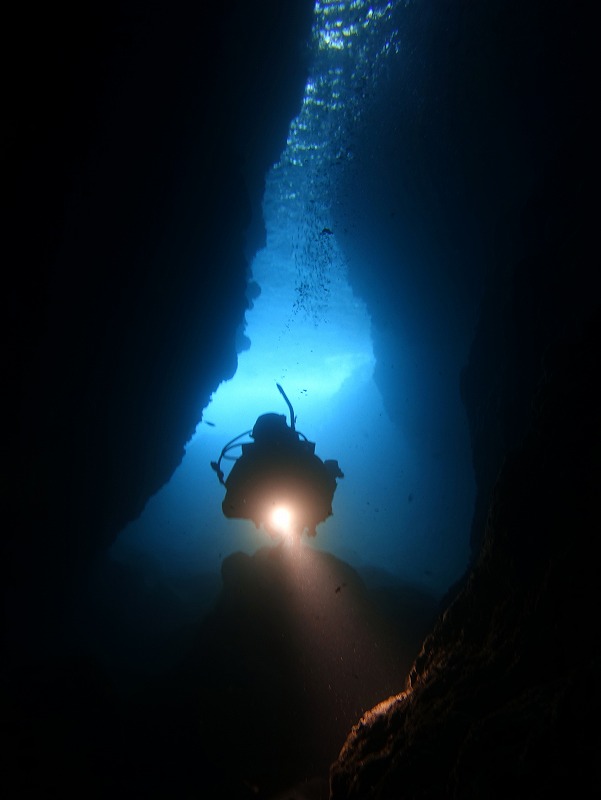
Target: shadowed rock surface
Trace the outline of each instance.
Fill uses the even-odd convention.
[[[264,237],[261,202],[265,174],[284,146],[288,127],[302,100],[312,9],[311,0],[234,2],[225,9],[191,4],[110,0],[97,8],[36,8],[35,15],[13,6],[5,27],[13,32],[6,51],[16,78],[7,84],[3,208],[7,309],[2,319],[6,415],[3,490],[11,522],[4,533],[9,634],[17,651],[55,646],[62,607],[75,601],[79,573],[142,510],[149,497],[170,479],[214,389],[235,373],[237,331],[244,323],[248,261]]]
[[[520,448],[506,458],[494,490],[481,553],[465,587],[440,618],[414,665],[404,693],[368,713],[352,732],[331,772],[332,798],[545,797],[552,792],[583,795],[596,779],[596,755],[599,739],[595,724],[600,700],[595,678],[599,669],[599,624],[597,610],[597,563],[586,555],[600,525],[597,495],[601,471],[600,387],[597,379],[601,341],[601,317],[589,326],[584,339],[548,353],[545,381],[538,391],[533,428]]]
[[[207,784],[214,783],[216,796],[253,796],[247,787],[254,787],[254,796],[266,798],[285,787],[312,781],[326,791],[328,766],[340,748],[351,723],[378,699],[383,688],[388,695],[398,689],[399,676],[407,673],[437,609],[433,599],[424,594],[408,613],[395,615],[381,605],[353,568],[330,554],[303,548],[265,548],[250,556],[237,552],[223,561],[223,587],[213,610],[207,615],[182,665],[151,686],[146,696],[150,706],[163,699],[151,716],[162,721],[159,726],[149,720],[153,735],[144,737],[156,750],[156,760],[172,750],[171,732],[184,726],[185,734],[177,733],[177,748],[184,746],[191,759],[173,755],[184,764],[198,764],[192,753],[202,753],[203,772]],[[166,791],[173,777],[158,770],[157,780],[164,779]]]
[[[398,692],[437,612],[435,599],[404,586],[388,586],[386,604],[378,592],[368,587],[353,568],[333,556],[304,548],[263,548],[251,556],[237,552],[223,561],[222,587],[211,610],[194,621],[190,631],[180,632],[173,603],[156,591],[151,601],[158,631],[139,631],[136,622],[121,623],[132,634],[138,658],[148,655],[155,667],[149,674],[139,663],[106,663],[104,655],[125,650],[124,642],[103,640],[104,652],[95,647],[96,657],[64,656],[59,665],[47,659],[11,675],[5,707],[22,792],[64,796],[85,787],[92,796],[186,797],[193,793],[244,800],[278,796],[328,798],[327,768],[338,752],[352,723],[384,693]],[[155,653],[144,648],[143,638],[176,654],[175,662],[163,665]],[[115,616],[129,606],[117,600]],[[117,637],[118,620],[106,620]],[[134,587],[132,600],[140,601],[140,589]],[[88,611],[87,622],[100,627]],[[185,648],[176,644],[185,632]],[[160,618],[170,612],[174,620]]]

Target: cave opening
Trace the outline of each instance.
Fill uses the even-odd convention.
[[[235,375],[216,389],[173,477],[147,504],[141,516],[124,528],[110,549],[111,558],[136,575],[144,590],[107,636],[120,641],[106,646],[120,680],[138,685],[142,673],[160,676],[168,668],[180,670],[182,659],[197,671],[190,685],[203,684],[203,702],[231,691],[238,698],[229,712],[220,707],[206,715],[219,732],[210,738],[215,757],[249,748],[233,732],[241,715],[262,703],[253,736],[281,749],[274,768],[258,780],[275,788],[311,775],[325,776],[351,725],[385,695],[403,690],[403,682],[446,592],[463,576],[468,560],[474,488],[468,430],[459,392],[459,374],[467,356],[470,310],[457,311],[445,260],[398,244],[408,233],[398,221],[399,201],[392,188],[400,176],[389,170],[388,145],[405,110],[390,100],[408,63],[401,22],[406,3],[356,3],[316,2],[310,65],[300,111],[290,126],[285,148],[266,176],[262,207],[266,241],[250,262],[247,290],[249,309],[237,333],[238,361]],[[226,443],[253,426],[259,414],[288,412],[276,385],[280,384],[292,402],[299,430],[315,443],[320,459],[337,459],[344,474],[334,494],[333,512],[296,556],[273,544],[272,537],[249,521],[225,519],[221,507],[224,491],[210,466]],[[291,712],[262,733],[270,713],[278,715],[282,696]],[[254,773],[267,756],[258,745],[247,770]]]
[[[393,257],[377,225],[346,199],[385,168],[374,148],[373,115],[404,60],[403,33],[399,27],[399,3],[316,3],[312,42],[312,58],[300,112],[290,125],[286,147],[266,177],[263,210],[267,241],[251,262],[248,292],[250,301],[243,330],[238,331],[239,353],[235,377],[219,386],[186,450],[184,461],[168,485],[149,501],[143,515],[124,530],[111,550],[114,557],[171,577],[218,574],[222,560],[229,552],[252,552],[270,541],[249,522],[222,519],[221,510],[223,491],[208,466],[226,442],[251,427],[259,414],[269,411],[286,412],[275,385],[281,383],[294,404],[299,429],[316,442],[320,458],[337,458],[346,476],[334,495],[334,515],[319,527],[314,546],[337,555],[378,581],[402,580],[440,597],[463,573],[468,559],[469,522],[474,501],[467,427],[459,400],[458,373],[466,351],[460,351],[456,363],[442,363],[448,356],[439,343],[448,333],[431,334],[427,315],[420,319],[411,298],[398,304],[414,317],[401,339],[393,329],[385,348],[380,347],[378,368],[394,376],[395,392],[403,395],[406,420],[390,419],[385,399],[386,383],[375,381],[374,322],[364,299],[353,284],[370,283],[382,307],[390,303],[390,294],[406,291],[390,285],[386,260]],[[365,244],[366,226],[371,226],[380,246]],[[417,260],[405,270],[418,272],[424,268]],[[380,343],[387,332],[385,322],[377,331]],[[447,431],[437,437],[436,426],[447,425]],[[448,383],[435,383],[443,370]],[[349,181],[358,182],[348,193]]]

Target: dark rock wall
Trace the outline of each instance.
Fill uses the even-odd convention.
[[[374,343],[377,357],[376,378],[391,417],[412,430],[425,427],[406,402],[404,384],[391,366],[400,341],[416,349],[420,358],[418,370],[431,372],[432,393],[457,394],[457,376],[436,378],[448,362],[467,353],[477,321],[477,303],[496,264],[516,255],[523,208],[561,143],[557,116],[571,125],[576,105],[580,117],[584,103],[575,68],[567,75],[555,63],[561,40],[561,25],[550,32],[543,24],[547,12],[537,3],[437,3],[428,1],[410,4],[398,12],[401,47],[378,97],[366,98],[363,121],[351,145],[356,155],[339,197],[339,228],[350,264],[352,280],[368,304],[374,325]],[[421,401],[439,412],[429,424],[443,430],[446,421],[439,400],[424,396]]]
[[[587,321],[600,305],[600,274],[594,263],[595,212],[591,202],[596,178],[590,163],[596,129],[587,113],[574,118],[565,117],[564,138],[557,154],[548,164],[544,175],[534,188],[521,214],[521,225],[513,241],[517,256],[497,264],[484,293],[478,324],[468,363],[461,376],[461,393],[468,414],[478,495],[472,529],[473,553],[479,552],[492,488],[506,452],[518,445],[532,423],[532,406],[540,382],[545,376],[545,353],[559,342],[580,335]]]
[[[418,599],[421,615],[407,605],[401,615],[408,626],[400,636],[397,628],[400,618],[389,614],[350,566],[327,553],[312,550],[267,547],[251,555],[236,552],[225,559],[222,568],[223,587],[217,603],[201,624],[194,642],[179,667],[151,684],[144,693],[144,724],[136,736],[144,767],[139,774],[140,785],[151,786],[158,781],[165,787],[163,797],[199,785],[198,775],[202,768],[202,784],[208,796],[234,798],[327,797],[327,770],[354,720],[383,694],[392,692],[399,671],[407,672],[427,625],[432,624],[433,600]],[[179,765],[177,780],[166,765],[171,759]],[[308,794],[309,780],[320,787],[319,793]]]
[[[596,718],[598,714],[599,625],[596,610],[595,562],[590,559],[600,521],[596,491],[601,473],[598,372],[601,365],[601,290],[594,217],[596,125],[589,110],[593,59],[589,16],[556,3],[461,5],[456,50],[468,58],[450,63],[464,77],[471,110],[457,125],[463,135],[445,140],[445,148],[458,154],[468,188],[482,202],[473,209],[486,276],[475,334],[459,386],[469,419],[477,492],[472,538],[474,566],[464,585],[428,637],[410,675],[405,692],[375,708],[353,730],[331,772],[331,798],[543,797],[557,791],[576,796],[598,787]],[[493,135],[479,141],[469,120]],[[487,162],[502,156],[501,171]],[[424,147],[413,150],[419,164]]]
[[[284,4],[265,1],[221,4],[110,2],[97,6],[12,9],[5,22],[7,67],[3,166],[5,403],[3,486],[11,523],[4,528],[6,583],[14,635],[23,633],[25,620],[41,616],[40,597],[49,607],[92,553],[109,544],[124,524],[140,512],[149,496],[169,480],[213,390],[235,372],[236,334],[246,307],[247,256],[260,244],[263,228],[260,209],[264,175],[284,145],[288,127],[301,102],[313,3],[303,0]]]
[[[446,413],[442,397],[460,400],[457,373],[472,350],[461,388],[473,426],[484,412],[485,381],[502,387],[504,405],[523,406],[505,426],[515,428],[515,439],[505,431],[486,465],[481,452],[474,452],[478,486],[489,492],[504,451],[523,436],[528,402],[538,377],[540,357],[550,340],[578,317],[580,304],[593,305],[593,269],[584,254],[590,245],[592,209],[584,200],[595,184],[590,162],[594,138],[589,92],[594,63],[589,18],[561,7],[532,0],[526,3],[412,3],[398,12],[401,51],[383,82],[381,96],[365,99],[364,117],[349,146],[356,156],[343,177],[337,204],[337,232],[349,262],[352,282],[365,300],[372,318],[377,380],[389,415],[425,448],[432,440],[452,446],[451,415]],[[425,386],[419,408],[408,403],[407,381]],[[399,374],[405,352],[415,356],[416,365]],[[538,250],[538,260],[522,270],[519,263]],[[486,420],[490,435],[498,423],[493,414]],[[481,512],[474,527],[482,528]],[[480,541],[474,531],[475,553]],[[478,327],[478,343],[471,345]]]
[[[426,639],[408,679],[406,691],[366,716],[353,730],[331,772],[331,798],[545,797],[556,792],[578,797],[599,784],[597,766],[599,693],[596,684],[600,653],[595,560],[587,556],[600,525],[597,489],[601,475],[600,387],[597,378],[601,340],[601,317],[599,313],[579,339],[552,349],[546,362],[546,378],[537,393],[533,426],[521,446],[506,459],[493,493],[481,553],[466,585]]]

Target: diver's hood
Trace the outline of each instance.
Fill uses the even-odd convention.
[[[274,439],[276,440],[281,437],[288,437],[290,433],[295,433],[287,424],[285,415],[273,413],[267,413],[258,417],[252,430],[251,435],[255,441],[266,441]]]

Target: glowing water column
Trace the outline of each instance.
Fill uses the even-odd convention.
[[[366,97],[375,89],[386,58],[398,52],[398,33],[392,21],[398,2],[375,3],[356,0],[352,2],[316,2],[312,40],[313,60],[300,114],[292,123],[284,152],[267,177],[263,208],[267,237],[266,247],[256,255],[251,267],[253,277],[262,292],[246,316],[246,332],[252,347],[240,355],[235,379],[221,386],[205,416],[225,428],[243,399],[249,419],[277,405],[276,381],[283,383],[303,424],[311,424],[348,378],[362,373],[368,380],[374,367],[369,319],[363,302],[353,294],[347,279],[347,266],[338,245],[331,215],[331,204],[338,173],[353,156],[351,141]]]
[[[262,292],[246,315],[246,333],[252,345],[239,355],[236,375],[218,387],[174,477],[148,504],[143,514],[122,533],[111,554],[118,560],[134,560],[146,552],[174,570],[218,571],[225,554],[239,549],[251,552],[266,541],[248,521],[225,519],[220,508],[224,492],[209,465],[227,442],[252,426],[259,415],[271,411],[287,413],[275,384],[281,383],[293,404],[300,430],[316,443],[319,457],[338,459],[346,476],[336,491],[334,516],[319,530],[318,543],[334,551],[340,540],[348,550],[364,549],[365,540],[353,541],[365,529],[375,529],[367,510],[384,511],[386,486],[370,485],[372,463],[391,477],[399,464],[398,434],[386,417],[372,379],[374,363],[369,316],[362,300],[354,295],[347,278],[347,265],[338,244],[331,208],[339,174],[354,157],[352,143],[364,106],[375,91],[388,61],[397,53],[399,37],[393,17],[399,2],[316,2],[312,41],[313,59],[299,116],[291,123],[286,148],[267,176],[263,207],[267,241],[250,266]],[[371,432],[357,451],[358,421]],[[371,536],[371,547],[387,545],[385,537]],[[390,564],[388,551],[380,556],[381,563]],[[395,506],[393,515],[396,525],[401,515]],[[289,521],[281,517],[276,524],[286,527]],[[354,392],[349,406],[348,385]]]

